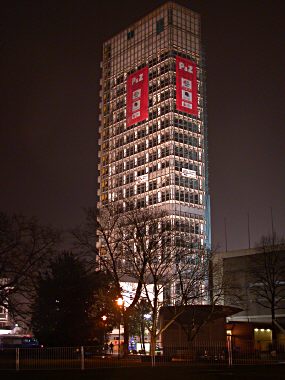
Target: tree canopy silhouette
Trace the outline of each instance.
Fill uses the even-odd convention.
[[[90,272],[86,270],[84,263],[71,253],[64,252],[55,259],[51,261],[47,271],[39,275],[37,284],[35,301],[33,306],[31,323],[34,334],[42,344],[52,346],[74,346],[94,343],[94,339],[100,330],[101,317],[106,313],[108,316],[108,325],[110,329],[116,316],[110,306],[114,304],[113,298],[115,297],[111,284],[107,275],[99,272]],[[100,339],[100,336],[98,337],[97,343]]]

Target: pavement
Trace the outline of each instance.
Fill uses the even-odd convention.
[[[60,380],[68,378],[68,380],[92,380],[96,379],[105,380],[192,380],[262,380],[266,379],[279,380],[285,380],[285,364],[278,364],[274,365],[262,366],[246,365],[229,367],[211,367],[211,366],[200,368],[189,366],[167,366],[167,365],[155,367],[111,368],[84,370],[85,371],[75,370],[57,370],[43,371],[39,370],[29,371],[22,370],[17,372],[13,371],[0,371],[1,378],[8,380],[39,380]]]

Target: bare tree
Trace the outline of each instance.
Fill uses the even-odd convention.
[[[279,238],[274,233],[271,235],[262,237],[261,241],[258,248],[259,252],[251,257],[251,261],[249,269],[249,273],[251,278],[251,282],[249,287],[249,291],[253,297],[255,303],[270,310],[272,325],[272,341],[275,345],[277,339],[276,332],[276,312],[281,309],[285,309],[285,244],[284,240]]]
[[[144,284],[144,291],[152,311],[152,323],[149,329],[151,337],[151,354],[154,355],[157,339],[159,335],[169,328],[171,324],[178,320],[180,315],[184,313],[186,306],[204,303],[208,302],[209,296],[209,283],[208,279],[209,273],[209,256],[206,251],[200,250],[199,254],[193,250],[193,247],[185,241],[185,243],[179,236],[180,245],[174,244],[175,238],[175,232],[172,230],[172,242],[162,249],[162,254],[148,261],[148,265],[147,269],[151,276],[151,285]],[[162,305],[173,305],[169,309],[171,316],[166,324],[159,326],[158,322],[159,316],[159,310]],[[191,330],[192,335],[190,339],[189,331],[185,332],[191,341],[194,337],[194,329]],[[167,293],[171,293],[169,298]],[[195,335],[199,332],[195,330]]]
[[[209,257],[209,277],[208,288],[210,300],[210,304],[215,305],[219,304],[223,304],[229,305],[240,308],[244,308],[244,298],[242,294],[243,290],[239,283],[235,282],[235,273],[236,271],[234,267],[234,272],[227,270],[225,271],[223,258],[220,255],[216,250],[212,250]]]
[[[151,353],[154,355],[157,337],[164,332],[175,322],[179,324],[184,332],[189,344],[193,341],[203,326],[204,326],[213,318],[221,314],[221,306],[226,298],[231,300],[231,304],[237,306],[240,302],[240,289],[232,284],[229,278],[223,274],[220,267],[221,263],[215,259],[215,253],[199,247],[191,242],[191,234],[182,234],[173,228],[171,231],[171,239],[174,244],[170,244],[163,251],[163,255],[155,258],[154,263],[149,259],[147,269],[152,275],[152,280],[151,287],[145,287],[145,292],[152,311],[152,323],[149,329],[151,337]],[[160,326],[158,323],[161,305],[173,305],[167,308],[167,318]],[[196,305],[203,305],[208,307],[203,308],[203,319],[200,314],[196,315]],[[187,311],[187,315],[191,315],[191,320],[187,325],[180,316]],[[166,297],[168,292],[171,292],[171,298]],[[163,292],[163,302],[161,302],[161,296]],[[189,306],[193,306],[190,313]],[[222,309],[225,313],[227,309]]]
[[[231,282],[231,279],[222,271],[222,262],[216,258],[217,255],[215,250],[209,251],[206,250],[198,255],[190,256],[188,266],[183,267],[185,274],[182,278],[186,276],[186,281],[180,280],[182,295],[180,304],[178,303],[179,309],[183,311],[183,306],[195,306],[191,309],[187,308],[188,317],[191,315],[191,323],[187,324],[180,324],[187,338],[189,345],[194,340],[202,328],[210,321],[230,309],[221,306],[225,304],[225,300],[236,307],[236,312],[241,303],[240,288]],[[200,312],[196,313],[195,305],[201,305],[208,306],[203,309],[203,319]],[[181,278],[180,272],[179,273],[179,279]]]
[[[60,233],[52,228],[48,227],[40,226],[35,218],[29,218],[19,215],[9,216],[1,211],[0,216],[0,305],[7,309],[12,316],[25,317],[28,310],[28,306],[32,299],[35,274],[37,271],[43,268],[46,261],[54,252],[60,240]]]
[[[135,307],[139,301],[143,290],[143,286],[153,280],[150,273],[147,269],[148,262],[156,257],[158,252],[161,252],[162,244],[166,244],[161,233],[157,234],[158,221],[167,215],[165,211],[153,208],[147,209],[134,209],[128,204],[129,209],[123,211],[120,204],[111,204],[101,209],[98,214],[95,208],[86,210],[86,223],[80,228],[72,232],[77,242],[85,254],[96,259],[96,265],[98,265],[112,276],[115,285],[119,294],[123,297],[124,295],[123,283],[129,282],[133,284],[133,290],[129,302],[125,302],[123,309],[124,331],[124,353],[128,354],[129,324],[129,320],[135,310]]]
[[[174,218],[164,210],[155,208],[132,209],[130,204],[128,209],[122,210],[121,205],[117,203],[102,208],[99,213],[94,209],[88,209],[86,222],[84,226],[73,232],[77,242],[85,254],[91,254],[101,268],[110,273],[118,291],[123,298],[124,294],[123,283],[130,282],[134,285],[130,301],[125,303],[123,312],[124,324],[124,353],[128,353],[129,322],[140,299],[145,299],[151,312],[151,322],[148,326],[151,338],[151,353],[154,354],[157,338],[160,333],[169,327],[184,310],[183,306],[209,301],[210,288],[209,273],[209,253],[197,245],[190,233],[181,234],[177,229]],[[159,309],[164,303],[176,305],[175,312],[171,321],[160,329],[158,325]],[[222,293],[215,290],[215,304],[220,298]]]

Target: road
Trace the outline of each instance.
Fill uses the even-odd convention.
[[[23,370],[18,372],[13,371],[0,371],[1,378],[8,380],[16,379],[20,380],[61,380],[64,378],[71,380],[92,380],[96,379],[105,380],[186,380],[252,380],[263,380],[267,379],[280,380],[285,378],[285,363],[279,365],[257,366],[235,366],[231,368],[223,367],[204,367],[200,368],[188,366],[174,366],[172,365],[152,368],[148,367],[116,368],[95,369],[82,371],[78,370],[58,370],[44,371],[40,370],[28,371]]]

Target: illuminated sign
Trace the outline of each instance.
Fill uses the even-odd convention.
[[[184,168],[182,168],[182,176],[189,178],[193,178],[196,179],[197,175],[196,176],[196,171]]]
[[[176,56],[176,106],[177,110],[196,116],[198,115],[198,110],[197,87],[197,68],[196,63],[187,59]]]
[[[145,175],[142,175],[136,178],[136,183],[143,183],[148,181],[148,174],[143,174]]]
[[[136,123],[145,120],[148,116],[148,67],[145,67],[129,75],[127,79],[127,102],[126,106],[127,118],[127,127],[131,126]]]

